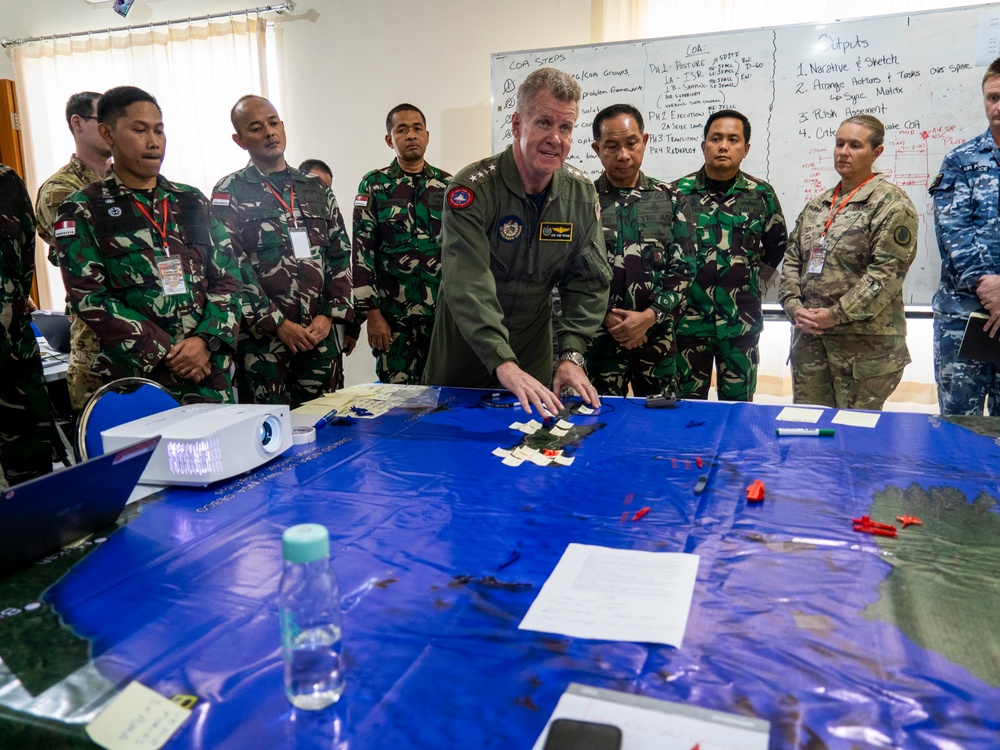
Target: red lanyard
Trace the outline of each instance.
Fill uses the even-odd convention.
[[[276,191],[269,181],[265,181],[265,185],[270,191],[281,205],[290,215],[293,227],[297,228],[297,221],[294,214],[295,197],[294,188],[294,184],[290,189],[290,193],[291,205],[285,202],[281,194]]]
[[[830,213],[826,222],[822,236],[825,237],[832,222],[835,217],[863,186],[872,179],[875,175],[873,174],[851,192],[838,207],[834,210],[837,197],[840,191],[840,183],[836,188],[831,200],[831,206]]]
[[[137,207],[147,220],[151,223],[161,242],[165,254],[170,256],[167,233],[167,227],[169,215],[168,210],[168,200],[165,194],[162,205],[163,221],[162,227],[157,224],[154,217],[138,199],[134,194],[133,199]]]

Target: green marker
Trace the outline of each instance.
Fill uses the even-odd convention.
[[[834,436],[834,429],[792,428],[776,428],[776,436],[812,436],[817,437]]]

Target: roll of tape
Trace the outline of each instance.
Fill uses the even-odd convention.
[[[316,441],[316,431],[314,427],[310,426],[298,426],[293,428],[293,444],[298,445],[313,443]]]

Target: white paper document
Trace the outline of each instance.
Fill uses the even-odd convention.
[[[820,408],[796,407],[784,407],[776,418],[776,420],[785,421],[802,422],[812,424],[816,424],[822,415],[824,410]]]
[[[867,412],[848,410],[839,410],[831,420],[833,424],[871,428],[874,428],[878,423],[880,414],[877,412]]]
[[[696,746],[703,748],[724,748],[728,750],[768,750],[770,724],[763,720],[630,694],[571,683],[560,699],[549,721],[559,718],[573,719],[617,726],[622,732],[621,750],[690,750]],[[548,732],[548,724],[532,748],[538,750],[543,748]]]
[[[661,553],[617,549],[573,543],[569,545],[520,624],[519,629],[556,633],[574,637],[636,642],[658,643],[680,647],[686,627],[700,556],[684,553]]]

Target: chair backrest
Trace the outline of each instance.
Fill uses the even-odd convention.
[[[81,413],[77,428],[77,446],[83,460],[104,454],[101,431],[147,416],[178,407],[179,403],[162,385],[147,379],[130,377],[120,379],[101,387],[91,398]]]

